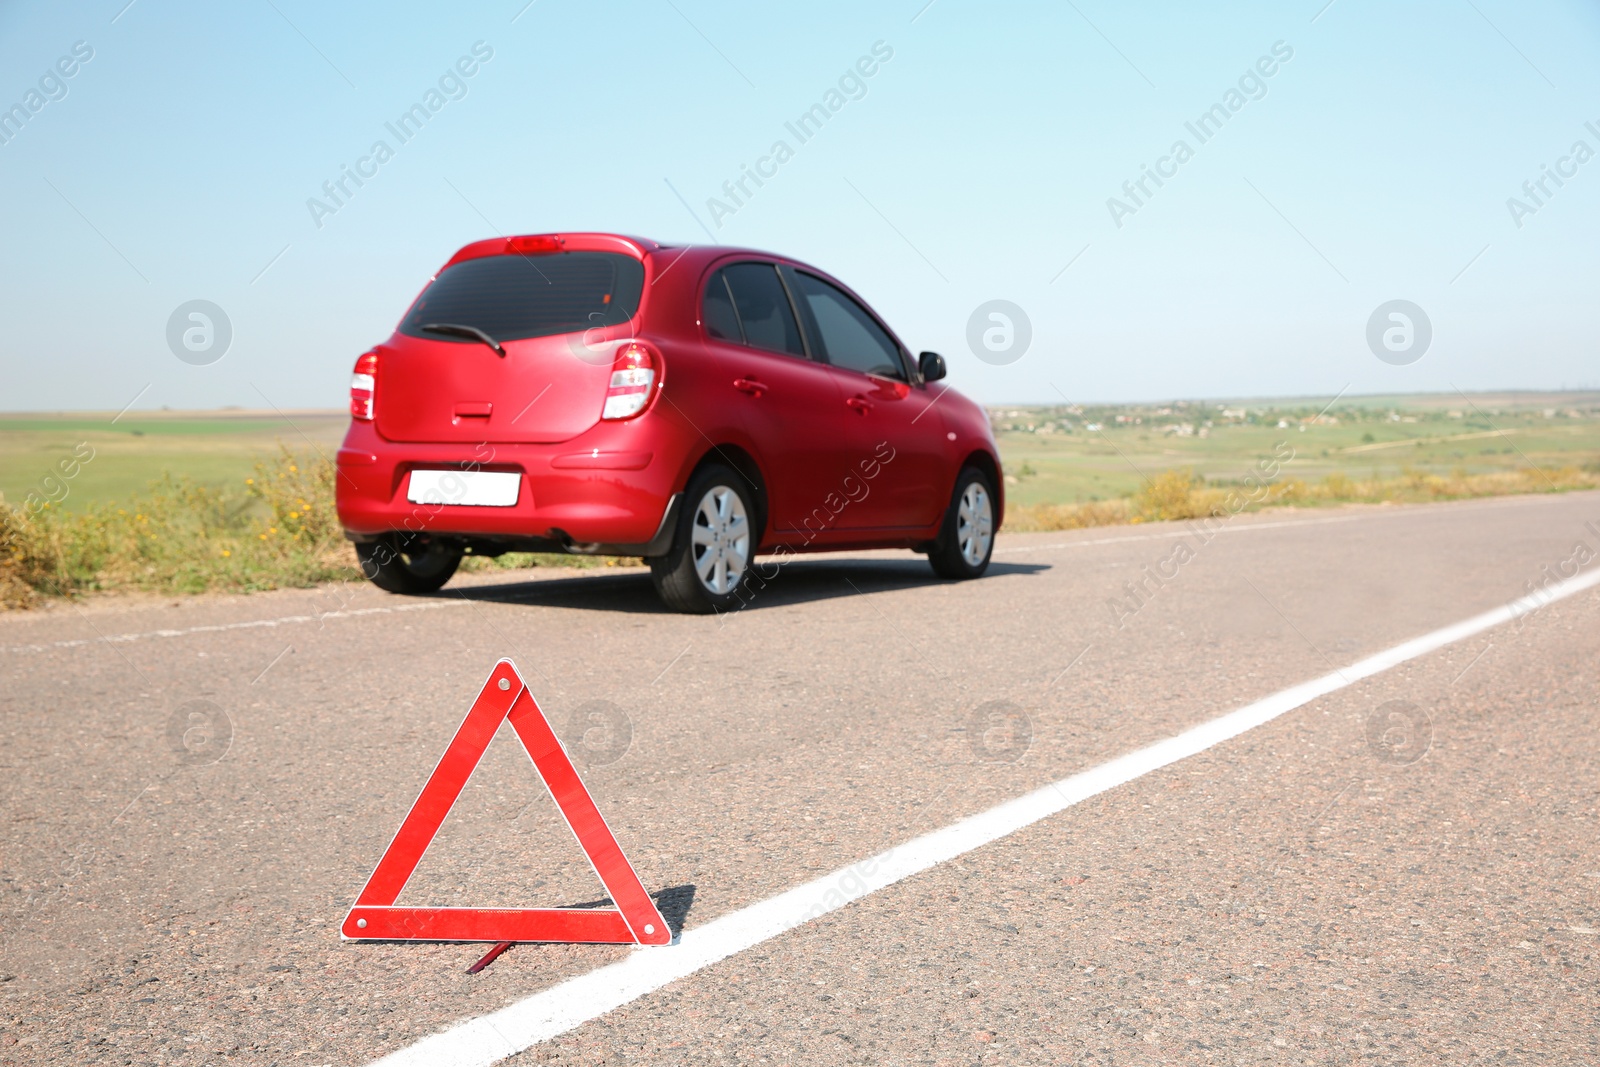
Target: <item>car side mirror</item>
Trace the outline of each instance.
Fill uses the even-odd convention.
[[[919,367],[921,375],[925,382],[932,382],[945,378],[947,374],[947,366],[942,356],[935,352],[925,351],[919,354]]]

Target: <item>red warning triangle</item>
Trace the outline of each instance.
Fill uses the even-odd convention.
[[[670,944],[671,932],[618,844],[545,717],[510,659],[499,661],[340,929],[345,939]],[[503,721],[509,721],[615,905],[611,908],[501,909],[398,906],[394,904]]]

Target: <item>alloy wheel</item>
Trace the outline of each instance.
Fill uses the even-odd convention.
[[[975,481],[969,483],[964,490],[958,507],[956,535],[960,554],[968,566],[977,567],[981,565],[987,557],[993,536],[993,510],[989,495],[981,483]]]
[[[723,596],[733,591],[738,585],[748,565],[751,553],[750,526],[744,503],[736,490],[724,485],[715,485],[704,494],[697,506],[692,529],[692,550],[694,567],[702,585],[714,595]]]

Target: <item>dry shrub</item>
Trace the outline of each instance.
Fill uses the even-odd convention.
[[[1400,477],[1359,481],[1337,472],[1314,484],[1295,478],[1285,478],[1253,488],[1210,485],[1187,470],[1168,470],[1147,480],[1130,498],[1077,504],[1016,506],[1008,509],[1004,528],[1014,531],[1064,530],[1098,526],[1223,516],[1274,506],[1309,506],[1355,503],[1416,502],[1600,488],[1600,468],[1569,466],[1557,469],[1530,468],[1474,475],[1458,469],[1446,477],[1408,468]]]
[[[1036,531],[1063,530],[1125,524],[1131,521],[1132,513],[1128,501],[1121,499],[1072,504],[1054,504],[1014,506],[1007,508],[1004,523],[1005,529],[1013,531]]]
[[[342,535],[334,508],[335,467],[326,457],[301,457],[285,449],[260,463],[242,486],[212,488],[168,475],[125,503],[101,503],[70,513],[49,505],[25,509],[0,501],[0,606],[25,608],[43,597],[128,589],[181,593],[303,587],[330,580],[359,579],[353,552]],[[1316,484],[1289,478],[1251,488],[1209,484],[1186,470],[1168,470],[1148,480],[1130,497],[1116,500],[1011,507],[1005,521],[1009,531],[1060,530],[1227,515],[1268,506],[1427,501],[1600,488],[1600,465],[1532,468],[1474,475],[1458,469],[1446,477],[1410,468],[1396,478],[1359,481],[1335,472]],[[468,558],[463,569],[477,570],[518,566],[617,566],[638,561],[517,553],[494,560]]]
[[[1244,506],[1240,492],[1212,486],[1189,470],[1168,470],[1147,480],[1133,496],[1134,522],[1170,521],[1224,515],[1241,510]]]
[[[125,502],[103,502],[71,513],[47,504],[25,509],[0,502],[0,598],[8,606],[27,606],[39,596],[67,596],[97,590],[146,590],[181,593],[221,590],[243,591],[309,585],[330,579],[358,577],[354,559],[333,511],[333,462],[321,457],[301,458],[286,450],[256,465],[254,475],[242,486],[218,488],[167,475]]]

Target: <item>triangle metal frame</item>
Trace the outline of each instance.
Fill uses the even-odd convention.
[[[672,933],[623,852],[545,716],[510,659],[500,659],[340,928],[346,940],[411,940],[485,942],[546,942],[671,944]],[[508,720],[615,906],[608,908],[529,908],[525,909],[399,906],[395,903],[502,723]]]

